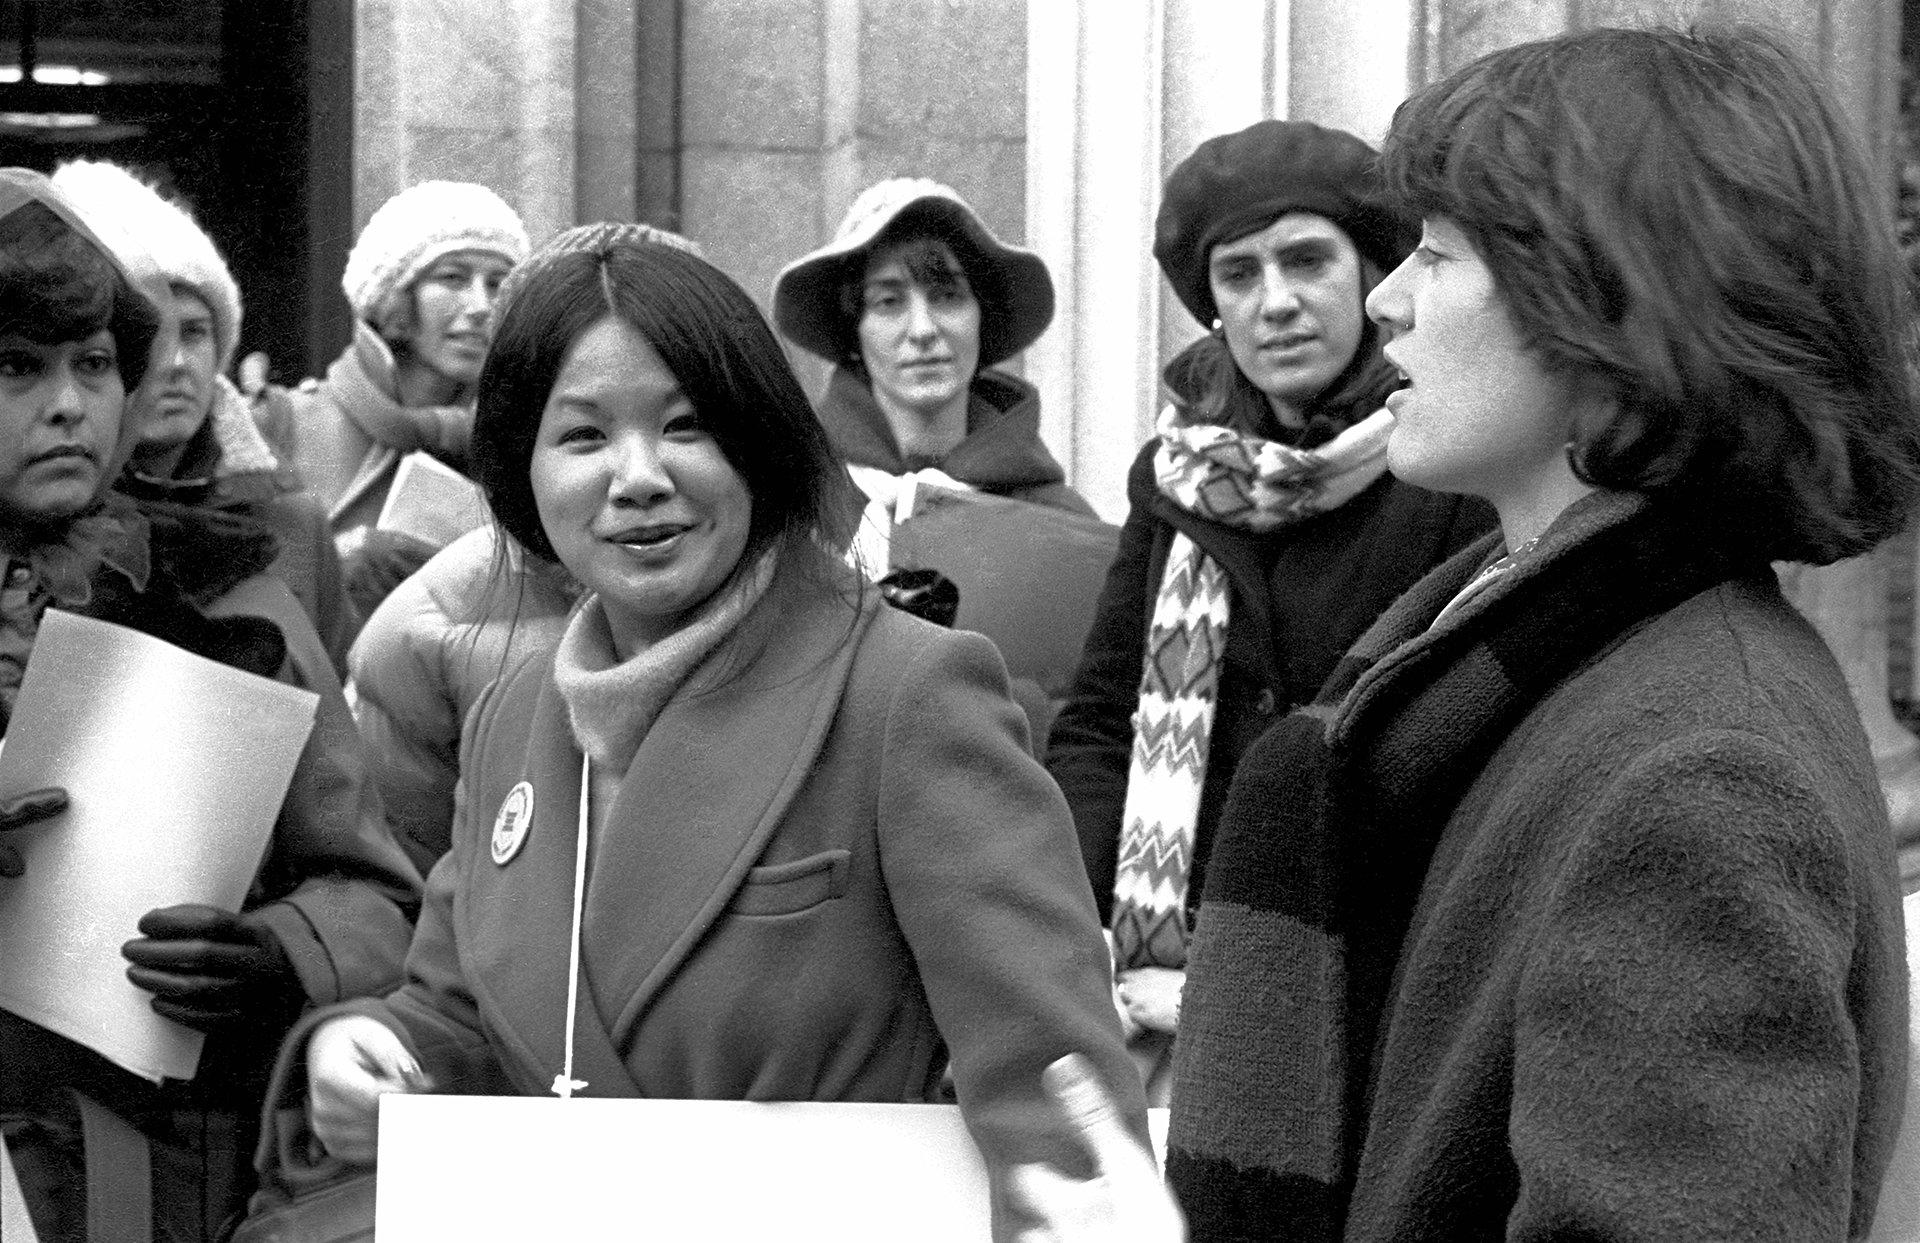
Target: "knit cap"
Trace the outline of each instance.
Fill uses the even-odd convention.
[[[515,211],[488,187],[471,183],[434,180],[423,182],[396,193],[371,215],[349,254],[341,285],[357,317],[376,325],[389,311],[393,302],[437,259],[454,251],[475,250],[498,254],[516,265],[527,257],[531,245],[525,226]]]
[[[147,252],[169,284],[188,287],[206,302],[212,314],[219,370],[224,373],[231,363],[239,337],[243,309],[239,289],[217,248],[185,207],[161,193],[157,187],[116,163],[75,159],[60,166],[50,179],[103,241],[117,252],[124,252],[129,243]]]
[[[623,245],[652,244],[680,250],[704,260],[704,254],[697,244],[680,234],[641,223],[603,221],[572,227],[554,236],[515,266],[503,282],[495,302],[495,322],[503,321],[513,300],[533,277],[545,270],[560,256],[585,252],[604,254]]]

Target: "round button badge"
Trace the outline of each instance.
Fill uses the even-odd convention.
[[[523,781],[512,787],[501,804],[491,836],[491,858],[496,865],[505,866],[519,853],[529,835],[533,816],[534,796],[530,783]]]

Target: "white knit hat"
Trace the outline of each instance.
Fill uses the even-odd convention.
[[[185,208],[160,193],[156,187],[119,165],[103,161],[75,160],[60,166],[52,176],[52,184],[67,196],[87,223],[107,245],[120,252],[128,241],[150,254],[169,284],[187,286],[203,299],[212,313],[219,371],[224,372],[230,364],[238,342],[242,313],[241,293],[219,251]]]
[[[433,180],[420,183],[395,194],[373,213],[349,254],[341,285],[357,317],[376,324],[389,312],[391,302],[439,257],[455,251],[476,250],[497,254],[518,265],[530,251],[529,236],[518,214],[490,189],[479,184]]]

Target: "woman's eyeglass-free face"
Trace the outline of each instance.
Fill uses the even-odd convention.
[[[623,657],[671,633],[732,576],[746,549],[754,505],[747,486],[647,338],[620,319],[608,316],[582,333],[567,353],[545,406],[530,464],[530,482],[540,520],[557,558],[584,587],[598,594]]]

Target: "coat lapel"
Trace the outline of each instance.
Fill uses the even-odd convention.
[[[491,772],[476,785],[484,801],[471,808],[469,826],[473,839],[466,886],[458,912],[463,972],[517,1086],[530,1094],[545,1094],[563,1067],[574,869],[580,789],[580,756],[551,676],[550,659],[530,663],[515,678],[493,716],[495,729],[507,731],[519,741],[482,748]],[[574,1036],[574,1078],[587,1081],[586,1096],[632,1096],[639,1092],[615,1049],[591,986],[580,989]],[[495,818],[507,792],[523,780],[534,790],[533,824],[519,852],[504,867],[492,861],[490,841]]]
[[[766,652],[719,688],[671,700],[636,753],[609,816],[610,831],[594,844],[586,914],[588,977],[608,1003],[614,1047],[625,1047],[644,1012],[730,900],[804,783],[836,713],[860,638],[879,605],[870,598],[850,633],[847,609],[828,599],[805,605],[786,619]]]

